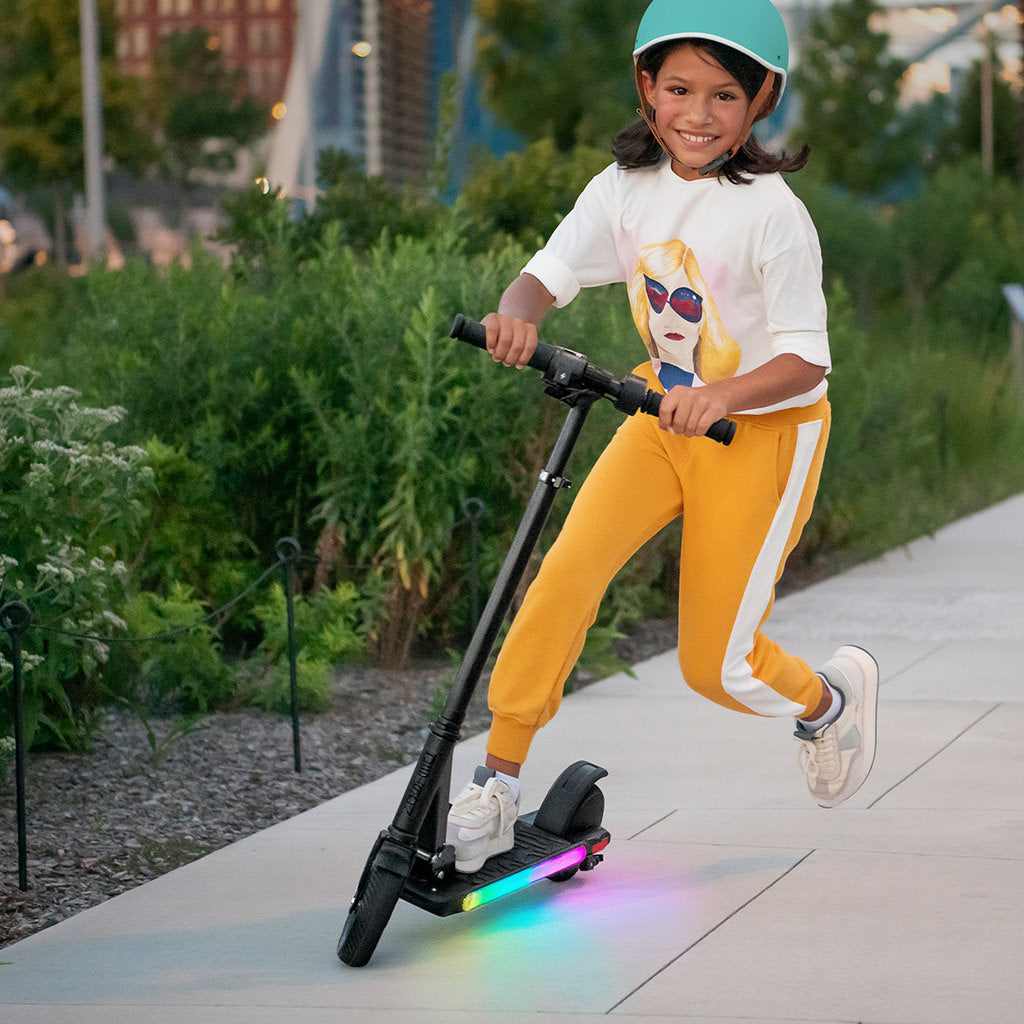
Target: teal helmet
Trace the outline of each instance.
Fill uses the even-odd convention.
[[[777,100],[784,89],[788,72],[789,49],[786,29],[781,15],[770,0],[652,0],[642,18],[638,29],[633,57],[635,62],[644,51],[657,44],[678,38],[699,38],[721,43],[745,54],[779,77]]]

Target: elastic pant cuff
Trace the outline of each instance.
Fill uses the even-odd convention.
[[[492,720],[487,746],[488,753],[496,757],[518,764],[524,763],[537,730],[537,726],[528,726],[516,720],[495,714]]]

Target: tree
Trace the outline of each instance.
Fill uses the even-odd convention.
[[[42,185],[51,189],[56,258],[61,265],[67,258],[67,206],[70,194],[82,186],[84,170],[82,71],[78,4],[55,4],[48,0],[0,0],[0,168],[14,186],[32,192]],[[106,154],[130,168],[140,167],[151,155],[138,125],[138,85],[120,74],[115,57],[116,19],[113,0],[99,0],[100,67]]]
[[[200,169],[231,171],[236,165],[236,150],[266,133],[268,112],[252,98],[243,93],[245,71],[241,68],[226,68],[214,37],[206,28],[195,27],[190,30],[170,33],[162,39],[147,90],[147,103],[152,131],[160,148],[164,170],[181,185],[187,186],[193,173]]]
[[[501,233],[516,239],[528,250],[536,248],[541,240],[548,237],[573,204],[589,180],[608,163],[608,150],[578,146],[567,152],[559,152],[551,139],[542,139],[529,145],[521,152],[508,154],[500,160],[492,157],[481,160],[461,192],[468,210],[486,236]]]
[[[846,187],[861,195],[874,195],[922,161],[922,140],[915,120],[898,113],[899,85],[907,65],[888,53],[889,35],[871,30],[871,16],[881,9],[875,0],[848,0],[812,14],[809,37],[803,45],[800,62],[792,75],[794,88],[800,94],[803,114],[792,136],[810,145],[815,163],[829,181]]]
[[[984,68],[982,62],[976,62],[969,71],[955,106],[955,120],[940,137],[937,155],[940,163],[960,162],[966,157],[980,155],[982,146],[981,84]],[[995,76],[992,81],[993,125],[993,169],[995,174],[1016,177],[1018,162],[1015,114],[1017,102],[1010,84],[1000,76]]]
[[[576,143],[606,146],[609,138],[628,123],[637,104],[630,57],[635,29],[646,6],[646,0],[526,0],[512,4],[494,0],[478,0],[475,8],[482,24],[477,60],[487,103],[501,122],[532,142],[550,135],[560,151],[569,151]]]

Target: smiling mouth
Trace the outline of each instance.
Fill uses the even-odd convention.
[[[700,135],[691,133],[684,131],[679,131],[678,135],[684,142],[694,146],[706,146],[713,143],[717,137],[713,135]]]

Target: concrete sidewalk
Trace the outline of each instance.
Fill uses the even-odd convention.
[[[710,1021],[1020,1024],[1024,1013],[1024,494],[861,567],[777,602],[771,634],[815,665],[848,640],[870,648],[882,667],[879,752],[873,774],[858,795],[834,811],[815,808],[805,791],[789,723],[731,714],[692,695],[680,682],[672,652],[574,694],[536,742],[524,781],[524,807],[534,807],[563,766],[581,756],[607,767],[605,824],[614,837],[601,867],[559,886],[545,882],[482,909],[442,920],[401,902],[369,966],[358,970],[341,965],[334,952],[351,895],[375,835],[390,820],[407,779],[407,769],[349,793],[0,951],[0,1018],[21,1024],[279,1024],[491,1022]],[[483,754],[478,737],[458,747],[454,778],[466,777]]]

